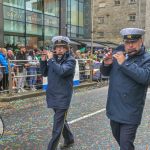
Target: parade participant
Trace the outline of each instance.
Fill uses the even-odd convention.
[[[59,141],[61,134],[61,132],[64,138],[64,144],[60,146],[61,150],[69,147],[73,145],[74,141],[74,139],[73,135],[70,130],[69,126],[66,119],[72,95],[73,89],[73,79],[75,71],[75,68],[76,62],[73,56],[70,54],[69,49],[69,45],[70,41],[68,37],[61,36],[57,36],[52,38],[52,41],[54,45],[54,52],[48,51],[42,55],[41,60],[41,71],[43,76],[47,76],[48,78],[48,86],[47,90],[46,95],[47,104],[48,108],[52,108],[54,111],[54,122],[53,126],[52,137],[50,141],[48,146],[48,150],[56,150],[58,146]]]
[[[123,37],[124,41],[124,45],[119,46],[123,49],[120,49],[114,50],[113,53],[110,52],[105,55],[101,68],[102,75],[109,75],[110,78],[108,94],[106,110],[107,110],[107,115],[110,120],[111,130],[112,128],[112,133],[119,145],[121,150],[134,150],[134,142],[136,135],[137,129],[141,122],[142,115],[148,86],[150,82],[150,54],[147,53],[143,45],[143,41],[142,37],[145,32],[143,29],[135,28],[126,28],[119,31]]]

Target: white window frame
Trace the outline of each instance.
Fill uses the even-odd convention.
[[[104,32],[102,31],[98,31],[100,32],[97,32],[98,37],[100,38],[104,38]]]
[[[130,5],[131,4],[135,4],[136,2],[136,0],[129,0]]]
[[[105,8],[106,4],[105,2],[99,2],[99,8]]]
[[[129,14],[128,16],[128,20],[131,21],[136,21],[136,14]]]
[[[119,6],[120,4],[120,0],[116,0],[114,1],[115,5],[115,6]]]
[[[104,24],[105,20],[103,15],[102,17],[98,17],[98,23],[100,24]]]

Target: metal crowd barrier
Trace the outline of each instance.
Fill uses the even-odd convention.
[[[32,90],[33,91],[40,89],[42,89],[43,81],[43,77],[41,76],[39,62],[36,60],[28,61],[30,60],[9,60],[8,63],[8,84],[9,82],[7,89],[2,89],[0,90],[0,94],[2,93],[6,93],[11,95],[14,93],[20,93],[30,91]],[[87,59],[78,59],[79,69],[79,81],[80,83],[85,82],[92,82],[93,80],[93,60]],[[29,65],[28,66],[29,62],[32,64],[31,62],[37,62],[37,65]],[[0,66],[0,67],[4,69],[6,67]],[[101,80],[97,81],[101,83],[103,81]]]
[[[101,63],[100,62],[96,62],[96,65],[94,65],[94,60],[86,59],[78,59],[79,65],[80,81],[80,82],[85,81],[98,81],[96,82],[104,84],[105,80],[107,84],[108,82],[109,77],[105,76],[102,75],[100,71],[100,67]],[[94,74],[95,72],[97,75],[96,77]]]
[[[78,59],[79,67],[79,78],[80,82],[83,82],[88,81],[92,82],[92,60],[88,59]]]
[[[42,88],[42,75],[41,77],[39,62],[36,60],[28,61],[30,60],[9,60],[8,63],[8,67],[9,73],[8,77],[9,85],[8,92],[10,95],[14,93],[19,93],[26,92],[30,90],[34,91]],[[29,66],[29,61],[30,63],[35,62],[33,63],[37,62],[37,65],[34,65],[30,64]]]

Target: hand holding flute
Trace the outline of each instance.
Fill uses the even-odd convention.
[[[124,63],[122,62],[124,62],[126,58],[125,57],[125,53],[123,51],[119,51],[112,56],[117,60],[118,64],[120,64],[120,65]]]
[[[109,52],[105,54],[103,60],[105,65],[111,65],[113,63],[113,59],[112,52],[110,50]]]
[[[117,61],[119,65],[120,63],[120,65],[124,62],[126,58],[125,57],[125,52],[121,51],[119,51],[113,55],[112,56],[112,52],[109,52],[105,54],[104,59],[104,63],[105,65],[109,65],[113,63],[113,56]]]
[[[47,61],[45,60],[49,59],[53,58],[53,52],[45,50],[42,52],[41,60],[43,61]]]

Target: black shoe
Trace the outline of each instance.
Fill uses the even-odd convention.
[[[60,145],[60,148],[61,150],[66,149],[72,147],[74,144],[74,140],[67,143],[62,144],[64,145]]]

